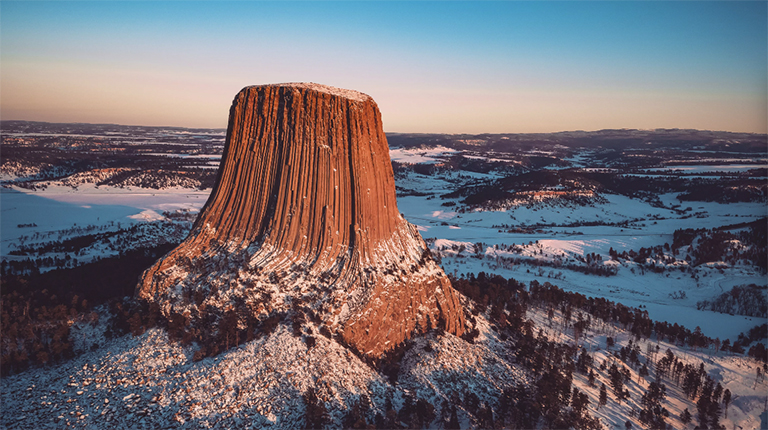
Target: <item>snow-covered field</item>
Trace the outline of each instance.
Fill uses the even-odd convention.
[[[492,272],[526,282],[533,280],[549,281],[567,290],[579,292],[589,296],[600,296],[632,306],[644,306],[652,319],[681,324],[692,329],[699,325],[709,337],[731,338],[748,329],[766,321],[759,318],[737,316],[696,310],[696,303],[727,291],[733,286],[749,284],[767,285],[766,275],[749,266],[738,266],[721,269],[705,266],[696,269],[698,279],[692,278],[690,273],[679,272],[657,273],[643,271],[631,264],[619,265],[617,276],[605,277],[585,274],[561,268],[521,265],[504,267],[495,257],[508,255],[493,249],[495,245],[522,246],[528,258],[544,260],[559,255],[574,257],[595,253],[608,262],[611,247],[618,252],[671,244],[674,230],[688,228],[712,228],[756,220],[766,216],[768,209],[763,202],[751,203],[679,202],[672,193],[659,196],[664,207],[656,207],[644,201],[619,195],[604,195],[608,202],[586,206],[552,203],[525,205],[502,211],[475,211],[459,213],[452,207],[443,206],[444,199],[409,196],[398,198],[398,207],[407,219],[418,226],[424,239],[435,239],[432,251],[455,244],[463,244],[470,250],[461,257],[446,253],[441,262],[447,273],[459,275],[463,273]],[[451,189],[451,184],[440,176],[426,176],[412,173],[398,182],[399,186],[442,195]],[[501,225],[520,227],[535,227],[532,232],[509,233]],[[478,242],[483,242],[482,258],[473,257],[472,247]],[[687,298],[674,300],[669,295],[684,290]],[[587,226],[561,226],[596,222],[607,225]],[[679,207],[692,209],[680,213]],[[628,225],[614,225],[629,220]],[[559,271],[563,276],[554,278]]]
[[[0,188],[0,254],[4,259],[15,260],[23,257],[8,254],[19,245],[66,239],[96,232],[113,231],[148,222],[164,220],[163,212],[172,213],[181,210],[197,213],[207,200],[210,190],[203,191],[181,188],[157,190],[105,187],[96,187],[91,184],[85,184],[75,189],[68,187],[49,187],[43,191],[32,191],[21,188]]]
[[[418,347],[405,356],[398,384],[390,383],[342,346],[319,335],[313,348],[282,325],[274,334],[196,363],[191,359],[194,349],[169,342],[163,329],[153,329],[141,336],[104,340],[99,329],[77,321],[72,330],[82,350],[90,349],[83,337],[98,336],[100,346],[52,369],[34,369],[2,380],[2,424],[8,428],[116,427],[155,428],[165,427],[294,428],[302,424],[303,405],[298,398],[313,383],[328,404],[334,423],[339,423],[348,403],[364,392],[372,393],[373,409],[382,411],[387,397],[399,408],[409,392],[439,405],[451,390],[470,387],[474,393],[488,392],[526,381],[526,372],[505,362],[503,342],[480,315],[480,335],[475,345],[449,335],[420,338]],[[689,228],[712,228],[755,221],[768,215],[765,202],[729,203],[679,201],[675,193],[661,194],[653,201],[606,193],[589,205],[555,199],[507,203],[502,210],[467,209],[458,198],[442,198],[460,186],[500,178],[501,172],[442,171],[436,174],[398,173],[396,183],[404,191],[397,204],[404,217],[417,226],[447,273],[456,276],[484,271],[526,282],[550,282],[561,288],[647,310],[651,319],[681,324],[691,330],[699,326],[706,337],[732,339],[767,319],[697,310],[697,301],[708,300],[739,285],[768,285],[766,275],[750,264],[718,262],[691,267],[682,254],[666,254],[674,268],[657,273],[629,260],[611,261],[609,250],[620,252],[672,244],[674,230]],[[55,184],[37,191],[11,186],[0,189],[0,257],[13,261],[27,257],[9,254],[20,246],[173,220],[167,215],[182,211],[194,215],[203,207],[211,190],[184,188],[153,189],[101,186],[86,183],[74,188]],[[641,341],[644,349],[649,342],[692,363],[704,362],[705,370],[734,394],[734,400],[723,423],[727,428],[766,428],[767,383],[756,378],[756,361],[707,350],[698,351],[649,339]],[[621,429],[629,418],[636,429],[643,426],[632,414],[650,380],[631,370],[630,401],[597,409],[598,388],[588,385],[584,375],[575,374],[574,384],[589,396],[592,412],[609,428]],[[598,362],[616,360],[606,350],[607,335],[616,338],[616,349],[629,343],[630,334],[614,326],[598,328],[580,341]],[[406,164],[438,164],[460,151],[440,146],[391,150],[391,160]],[[741,172],[764,165],[729,164],[672,166],[648,170],[669,173]],[[695,407],[674,384],[668,384],[667,406],[672,416],[666,421],[676,428],[684,428],[678,417],[685,407],[695,414]],[[552,327],[542,310],[530,310],[528,314],[551,340],[575,342],[572,330],[557,328],[558,311]],[[567,267],[585,267],[587,255],[612,271],[612,276],[600,276]],[[591,154],[587,150],[568,159],[574,167],[586,166]],[[458,412],[463,427],[472,424],[466,413]],[[86,257],[112,251],[93,248]],[[468,380],[463,369],[474,368]],[[489,155],[488,161],[506,161]]]
[[[442,158],[457,152],[455,150],[441,146],[426,149],[416,148],[407,149],[403,148],[394,148],[390,150],[390,158],[394,161],[404,163],[419,164],[421,163],[430,164],[438,162]]]
[[[672,232],[684,228],[712,228],[756,220],[768,215],[768,209],[763,202],[747,203],[679,202],[673,193],[658,196],[662,205],[652,205],[642,200],[614,194],[604,194],[605,202],[586,205],[548,201],[532,204],[526,203],[495,211],[481,210],[457,211],[457,200],[434,197],[452,191],[458,183],[497,177],[494,173],[486,174],[461,171],[428,176],[411,172],[397,177],[397,186],[434,196],[399,196],[398,207],[407,220],[417,225],[425,239],[434,239],[433,251],[454,243],[472,247],[480,241],[484,247],[481,258],[457,256],[449,253],[443,255],[442,263],[447,273],[459,275],[464,273],[493,272],[527,282],[534,279],[551,281],[562,288],[647,308],[651,318],[682,324],[692,329],[698,325],[710,337],[731,338],[760,322],[759,318],[735,316],[696,310],[697,301],[709,299],[737,285],[752,284],[767,285],[767,277],[752,267],[740,265],[720,269],[707,266],[696,268],[696,278],[684,272],[652,273],[629,264],[618,265],[616,276],[602,277],[572,271],[564,268],[501,264],[498,257],[510,256],[495,247],[516,246],[525,248],[519,256],[545,261],[559,255],[564,259],[595,253],[608,262],[610,248],[619,252],[672,243]],[[77,188],[54,186],[35,191],[14,187],[0,189],[1,209],[0,252],[3,259],[20,259],[7,253],[20,243],[30,244],[38,234],[40,241],[78,236],[98,229],[106,230],[164,219],[163,212],[189,210],[193,215],[203,206],[210,191],[179,188],[157,190],[127,187],[122,188],[82,184]],[[457,151],[442,146],[429,149],[392,149],[392,159],[408,163],[431,163]],[[687,298],[672,300],[669,295],[682,290]],[[521,233],[511,233],[503,226],[525,228]],[[599,225],[575,226],[586,223]]]

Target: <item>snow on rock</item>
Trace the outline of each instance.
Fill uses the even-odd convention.
[[[137,337],[126,336],[108,341],[100,348],[53,367],[34,369],[2,379],[0,422],[9,427],[24,429],[60,428],[64,427],[108,429],[113,428],[299,428],[304,426],[302,395],[312,386],[329,411],[333,427],[338,427],[351,402],[365,394],[370,397],[373,411],[382,412],[386,399],[402,399],[406,392],[413,391],[432,397],[460,387],[476,387],[490,391],[526,381],[522,371],[504,364],[492,343],[478,342],[471,344],[450,334],[419,338],[416,342],[432,342],[436,346],[435,353],[413,353],[406,357],[401,383],[394,386],[349,350],[335,341],[317,335],[314,347],[308,348],[302,336],[294,336],[288,326],[280,325],[272,335],[244,344],[213,357],[196,362],[192,360],[194,346],[185,347],[169,341],[164,330],[155,328]],[[426,391],[416,387],[428,383]]]
[[[508,349],[497,337],[483,317],[476,319],[481,333],[475,343],[471,344],[453,335],[435,336],[431,335],[416,339],[415,346],[403,357],[399,379],[400,386],[415,394],[419,398],[427,399],[434,405],[440,405],[441,401],[448,401],[453,393],[473,392],[484,402],[493,403],[504,389],[533,381],[527,371],[508,362]]]

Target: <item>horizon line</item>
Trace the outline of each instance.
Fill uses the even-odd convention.
[[[475,136],[482,135],[540,135],[566,133],[595,133],[607,131],[642,131],[646,132],[663,131],[690,131],[720,133],[743,134],[768,137],[768,133],[745,131],[719,130],[707,129],[685,128],[667,128],[663,127],[653,128],[626,128],[605,128],[590,130],[579,129],[542,132],[419,132],[397,131],[385,131],[386,134],[410,134],[433,135],[471,135]],[[218,130],[226,131],[229,127],[196,127],[172,125],[152,125],[108,123],[72,122],[56,122],[37,120],[15,119],[0,119],[0,123],[9,122],[21,122],[63,125],[70,124],[77,125],[110,126],[158,128],[193,129]]]

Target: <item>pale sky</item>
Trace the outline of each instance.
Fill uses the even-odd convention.
[[[247,85],[289,82],[313,82],[357,90],[371,95],[381,108],[385,131],[455,133],[547,132],[615,128],[688,128],[766,133],[768,129],[768,4],[764,2],[339,2],[0,2],[0,118],[57,122],[73,122],[225,128],[233,95]]]

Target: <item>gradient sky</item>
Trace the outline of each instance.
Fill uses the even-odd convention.
[[[456,133],[544,132],[614,128],[689,128],[766,133],[768,129],[768,2],[744,2],[339,2],[124,2],[1,2],[0,7],[0,119],[204,127],[226,127],[229,106],[235,94],[246,85],[306,81],[359,90],[372,96],[381,108],[385,131]]]

